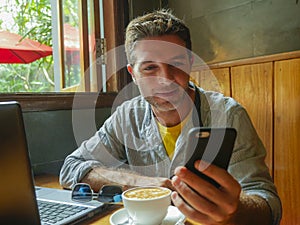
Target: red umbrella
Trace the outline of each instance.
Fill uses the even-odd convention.
[[[52,54],[52,48],[48,46],[27,38],[22,39],[20,35],[8,32],[9,31],[0,31],[0,63],[30,63],[40,58],[48,56]]]

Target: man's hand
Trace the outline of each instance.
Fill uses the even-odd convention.
[[[175,189],[173,186],[172,182],[170,179],[161,177],[151,177],[139,176],[136,182],[132,183],[132,185],[127,185],[129,184],[124,185],[124,190],[138,186],[156,186],[165,187],[170,189],[174,191]]]
[[[175,206],[177,206],[181,212],[185,214],[187,217],[204,225],[213,225],[230,224],[238,209],[241,190],[239,183],[225,170],[216,166],[208,164],[202,161],[197,161],[194,166],[204,174],[210,177],[220,184],[220,188],[215,187],[215,186],[199,177],[184,167],[178,167],[175,171],[175,175],[172,179],[173,185],[177,191],[172,193],[172,200]]]

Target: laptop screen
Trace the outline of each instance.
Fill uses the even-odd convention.
[[[1,180],[0,191],[1,195],[0,202],[0,218],[1,224],[28,224],[32,225],[36,224],[40,224],[40,220],[36,200],[32,173],[30,165],[30,161],[28,153],[23,121],[19,104],[16,102],[0,102],[0,162]]]

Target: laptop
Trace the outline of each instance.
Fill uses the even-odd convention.
[[[76,224],[105,210],[107,205],[94,200],[86,203],[79,203],[71,200],[71,191],[67,190],[41,187],[34,186],[34,181],[31,167],[24,126],[21,108],[18,102],[13,101],[11,102],[0,102],[0,164],[1,180],[0,191],[1,195],[0,200],[0,224],[28,225],[43,224]],[[53,211],[55,215],[46,215]],[[51,209],[43,208],[45,205]]]

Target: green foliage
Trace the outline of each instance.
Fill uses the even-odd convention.
[[[39,42],[47,45],[52,46],[51,19],[51,9],[50,0],[38,0],[34,1],[22,0],[17,0],[13,1],[7,1],[6,5],[0,8],[0,12],[8,13],[12,16],[14,23],[12,27],[10,27],[10,31],[17,33],[22,36]],[[29,64],[0,64],[0,92],[48,92],[54,90],[53,56],[48,56],[48,57],[40,59]],[[3,29],[4,21],[0,21],[0,29]]]
[[[43,63],[34,62],[29,64],[0,64],[0,92],[4,93],[11,92],[36,92],[53,91],[54,87],[53,81],[49,79],[49,71],[45,70],[41,64]],[[48,64],[48,62],[44,64]]]
[[[14,22],[8,29],[10,31],[18,34],[25,38],[29,38],[52,47],[52,28],[51,5],[50,0],[7,0],[5,5],[0,6],[0,14],[5,13],[11,15]],[[29,64],[0,64],[0,92],[49,92],[54,91],[54,82],[53,57],[49,55],[48,57],[42,58]],[[64,0],[63,7],[64,22],[71,24],[73,26],[78,27],[78,0]],[[80,78],[78,74],[79,65],[66,65],[67,71],[65,83],[69,86],[71,86],[78,83]],[[5,29],[5,21],[0,20],[0,30]]]

